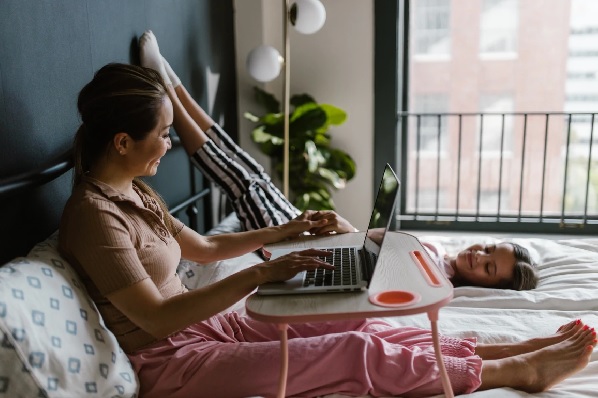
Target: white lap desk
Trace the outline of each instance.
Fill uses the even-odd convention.
[[[453,392],[442,361],[438,338],[437,322],[439,309],[453,298],[453,288],[451,282],[436,267],[419,241],[414,236],[401,232],[388,231],[386,235],[368,291],[324,294],[305,294],[266,296],[254,294],[246,300],[246,308],[248,315],[257,320],[279,324],[281,331],[281,342],[283,349],[279,396],[284,397],[288,367],[288,353],[286,347],[286,324],[295,323],[363,318],[401,316],[426,312],[431,322],[437,362],[441,371],[443,385],[446,396],[453,397]],[[323,247],[358,244],[362,244],[364,240],[364,232],[359,232],[323,237],[306,237],[290,243],[286,242],[268,246],[266,250],[282,246],[304,249],[309,241],[310,246]],[[369,298],[378,295],[385,306],[373,304]],[[413,301],[405,303],[405,296]]]

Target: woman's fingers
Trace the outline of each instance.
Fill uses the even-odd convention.
[[[290,262],[292,266],[299,268],[300,271],[318,268],[334,269],[334,266],[320,259],[319,257],[326,257],[332,255],[328,251],[311,248],[313,249],[306,249],[301,251],[293,252],[279,258],[286,262]]]
[[[334,233],[343,233],[354,232],[355,229],[349,222],[333,211],[320,211],[315,213],[312,217],[313,220],[319,220],[326,219],[326,224],[320,227],[314,228],[310,230],[310,233],[317,235],[320,235]]]
[[[326,219],[314,220],[304,218],[303,214],[283,225],[282,227],[284,230],[284,239],[297,237],[298,236],[313,229],[320,228],[326,225],[327,221]]]
[[[308,249],[295,253],[297,253],[303,256],[307,256],[317,261],[316,263],[316,267],[320,267],[328,269],[334,269],[334,266],[318,258],[321,257],[328,257],[332,255],[331,251],[316,249],[317,248]]]
[[[307,249],[300,251],[291,253],[273,260],[263,263],[267,267],[268,275],[268,281],[273,282],[287,280],[295,276],[299,272],[311,270],[319,268],[332,269],[335,267],[318,258],[330,255],[329,251],[325,251],[316,249]]]

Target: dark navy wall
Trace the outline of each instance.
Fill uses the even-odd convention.
[[[161,50],[190,92],[232,135],[236,135],[236,107],[233,8],[231,0],[1,0],[0,5],[0,179],[40,167],[62,154],[70,147],[79,122],[75,104],[78,92],[98,68],[109,62],[138,63],[137,38],[148,28],[157,35]],[[43,239],[57,228],[63,205],[70,192],[70,172],[46,186],[0,200],[0,264],[17,255],[26,254],[33,244]],[[189,169],[186,154],[179,148],[170,152],[158,174],[151,182],[171,205],[189,194]],[[210,76],[218,75],[217,92],[208,94],[207,81]],[[210,97],[215,103],[208,104]]]

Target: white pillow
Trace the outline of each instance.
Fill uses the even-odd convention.
[[[114,336],[106,327],[94,304],[89,297],[77,275],[58,253],[56,247],[56,233],[47,240],[39,244],[25,257],[18,258],[0,267],[0,333],[3,340],[0,349],[0,396],[18,397],[33,396],[56,397],[136,397],[138,392],[138,382],[128,358],[120,348]]]

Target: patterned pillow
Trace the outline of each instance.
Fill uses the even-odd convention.
[[[138,392],[138,381],[127,357],[121,349],[112,333],[108,330],[76,274],[56,250],[56,233],[45,241],[39,244],[25,257],[18,258],[0,267],[0,339],[0,396],[17,397],[136,397]]]

